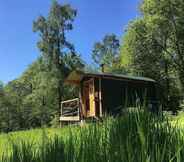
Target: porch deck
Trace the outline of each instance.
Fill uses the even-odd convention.
[[[79,112],[80,108],[79,110],[80,105],[79,102],[80,104],[79,98],[75,98],[75,99],[68,100],[61,102],[61,112],[60,121],[66,122],[67,121],[80,121],[80,114]]]

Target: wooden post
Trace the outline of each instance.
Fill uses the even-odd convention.
[[[61,117],[63,113],[62,108],[63,110],[63,103],[61,101],[60,105],[61,103]]]
[[[83,114],[83,109],[82,111],[83,107],[82,103],[83,105],[82,100],[82,86],[80,83],[79,92],[79,99],[78,104],[79,106],[78,113],[80,120],[82,120]]]
[[[101,82],[101,78],[99,78],[99,110],[100,116],[101,118],[103,114],[102,113],[102,93]]]
[[[61,119],[62,115],[62,106],[63,106],[61,101],[60,105],[61,103],[61,109],[60,112],[61,110],[60,114],[61,112],[60,117]],[[62,126],[62,121],[60,119],[60,129]]]

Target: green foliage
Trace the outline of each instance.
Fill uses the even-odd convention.
[[[15,161],[29,162],[27,161],[36,162],[64,161],[69,162],[105,162],[107,161],[112,162],[116,161],[121,162],[121,161],[132,162],[143,162],[147,161],[152,162],[162,162],[175,161],[182,162],[184,159],[184,152],[183,147],[184,143],[183,136],[183,131],[177,128],[177,125],[173,126],[168,122],[167,118],[163,118],[162,116],[156,116],[146,111],[137,111],[133,112],[127,112],[123,117],[115,118],[117,119],[110,118],[100,123],[89,124],[82,127],[74,127],[61,129],[56,135],[52,135],[48,134],[48,130],[43,131],[42,135],[35,129],[35,138],[38,134],[37,142],[31,141],[30,139],[26,140],[20,140],[18,143],[18,139],[14,138],[13,147],[12,145],[8,156],[4,154],[2,161],[11,162],[9,161],[17,162]],[[57,131],[55,129],[51,131]]]
[[[38,43],[38,47],[42,53],[42,63],[45,70],[41,71],[40,84],[41,92],[37,91],[35,94],[37,95],[44,92],[46,94],[39,95],[42,102],[39,106],[43,107],[41,111],[48,112],[54,106],[56,111],[60,111],[61,101],[64,97],[66,88],[63,86],[64,79],[68,73],[72,70],[76,68],[83,68],[83,65],[79,56],[75,52],[74,47],[71,43],[67,41],[66,32],[72,30],[73,26],[72,24],[76,15],[76,11],[69,5],[60,5],[57,1],[53,1],[50,11],[47,17],[40,16],[33,24],[33,30],[38,33],[41,39]],[[46,101],[50,104],[46,106]],[[43,121],[46,122],[48,121]]]
[[[31,65],[23,74],[20,78],[11,82],[6,85],[1,87],[0,92],[0,110],[1,114],[0,119],[0,131],[4,131],[6,132],[13,131],[21,129],[25,129],[39,127],[43,125],[46,125],[50,126],[56,115],[58,116],[60,110],[58,106],[57,80],[55,76],[52,71],[46,71],[43,69],[44,65],[41,58],[40,58]],[[63,86],[62,96],[63,100],[77,97],[78,93],[78,89],[74,87]]]
[[[140,7],[142,16],[130,23],[127,31],[123,40],[121,48],[121,64],[124,68],[128,69],[127,71],[131,73],[153,78],[159,83],[160,89],[161,98],[165,108],[172,109],[174,111],[172,103],[175,97],[175,105],[178,105],[179,99],[181,95],[181,85],[183,85],[183,68],[184,70],[183,40],[182,36],[184,31],[182,27],[184,25],[183,16],[183,6],[182,1],[178,0],[171,1],[169,0],[160,0],[162,1],[154,0],[144,0]]]
[[[75,52],[74,47],[71,43],[67,41],[66,32],[70,31],[73,27],[72,24],[76,15],[76,10],[72,9],[70,5],[60,5],[57,1],[53,1],[51,8],[47,17],[40,16],[37,20],[33,22],[33,30],[39,34],[40,38],[38,42],[38,47],[41,52],[41,56],[34,62],[29,66],[27,70],[23,73],[21,77],[8,83],[8,84],[4,86],[0,83],[0,110],[1,114],[0,119],[0,131],[4,131],[7,132],[16,130],[32,128],[39,127],[45,125],[50,126],[51,123],[56,115],[58,116],[60,110],[61,100],[62,100],[78,96],[78,89],[73,87],[64,86],[63,83],[65,78],[68,74],[71,71],[78,68],[82,69],[84,65],[79,55]]]
[[[95,64],[96,63],[99,67],[102,64],[104,64],[106,69],[104,70],[109,71],[113,71],[120,70],[119,67],[119,60],[120,46],[119,39],[115,36],[117,35],[112,34],[110,35],[105,35],[105,36],[101,42],[99,42],[95,43],[92,52],[92,58]]]
[[[60,126],[60,121],[59,120],[60,116],[59,115],[55,115],[52,119],[52,121],[50,123],[51,127],[54,128],[59,128]]]

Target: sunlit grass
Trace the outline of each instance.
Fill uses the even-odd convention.
[[[177,115],[168,115],[168,117],[172,125],[175,126],[180,127],[180,129],[184,129],[184,112],[183,111],[179,111]]]
[[[32,143],[35,147],[39,146],[42,141],[41,140],[43,137],[43,132],[47,138],[51,139],[55,137],[56,136],[60,137],[62,136],[63,138],[67,137],[67,135],[69,131],[70,127],[64,127],[62,128],[48,128],[34,129],[25,131],[21,131],[13,132],[6,134],[4,133],[0,134],[0,156],[5,152],[9,154],[9,153],[12,149],[12,144],[14,143],[18,144],[19,143],[25,142],[26,143]],[[74,127],[73,130],[74,132]]]
[[[175,126],[169,121],[167,117],[159,116],[150,113],[146,111],[125,112],[123,116],[115,118],[110,117],[101,122],[85,125],[82,127],[78,126],[72,127],[67,127],[60,129],[39,129],[28,131],[15,132],[8,135],[2,134],[0,138],[2,148],[6,148],[3,146],[9,146],[9,153],[2,156],[2,162],[122,162],[184,162],[184,133],[183,129],[180,129],[176,122]],[[6,152],[3,149],[1,153]],[[6,144],[7,141],[10,144]]]

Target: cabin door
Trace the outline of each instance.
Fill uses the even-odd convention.
[[[95,116],[96,112],[95,114],[95,94],[94,83],[94,79],[90,79],[90,80],[84,82],[84,88],[85,86],[84,92],[85,96],[84,94],[85,102],[85,108],[87,113],[87,117],[91,117]]]

